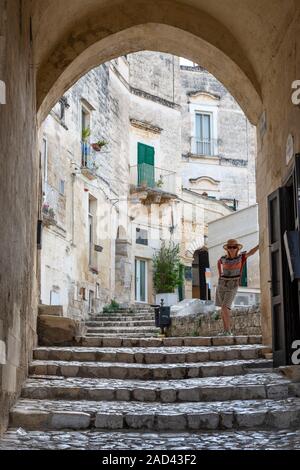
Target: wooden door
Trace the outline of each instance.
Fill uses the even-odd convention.
[[[284,290],[283,267],[282,261],[283,259],[283,244],[282,244],[284,229],[282,222],[283,207],[283,200],[284,188],[279,188],[268,196],[268,219],[269,227],[270,269],[271,281],[270,285],[271,291],[271,304],[272,324],[273,346],[273,356],[274,366],[285,365],[287,360],[286,355],[285,320]]]

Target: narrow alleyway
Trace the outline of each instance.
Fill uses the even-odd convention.
[[[150,308],[141,309],[135,308],[109,315],[99,315],[87,323],[88,333],[79,347],[39,347],[34,350],[34,357],[29,370],[29,377],[24,385],[21,397],[10,413],[10,428],[0,442],[0,449],[209,449],[300,448],[300,401],[300,384],[292,383],[272,368],[272,362],[264,357],[265,349],[259,336],[159,338],[153,326],[154,315]]]

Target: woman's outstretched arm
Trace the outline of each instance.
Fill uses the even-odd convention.
[[[246,254],[247,259],[250,255],[251,256],[256,253],[256,252],[259,248],[259,244],[253,248],[246,253]]]

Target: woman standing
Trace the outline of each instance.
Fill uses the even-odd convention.
[[[223,247],[226,250],[227,254],[218,260],[218,266],[219,278],[216,293],[216,300],[215,305],[221,307],[221,312],[224,328],[224,335],[232,335],[230,321],[230,316],[231,306],[237,292],[242,271],[248,257],[254,254],[259,249],[259,244],[248,252],[239,253],[243,245],[239,243],[236,239],[229,239]]]

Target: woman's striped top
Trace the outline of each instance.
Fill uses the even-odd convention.
[[[222,256],[218,261],[218,267],[219,275],[221,278],[228,279],[239,279],[241,275],[243,268],[244,265],[246,261],[246,252],[244,252],[234,258],[230,258],[226,256]]]

